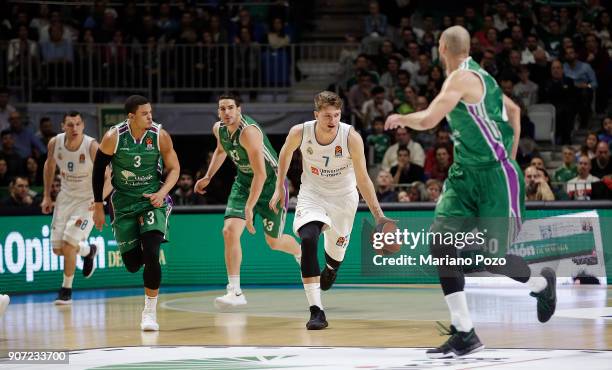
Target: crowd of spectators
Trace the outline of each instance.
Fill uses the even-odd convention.
[[[596,0],[581,2],[558,2],[556,7],[543,2],[525,0],[486,2],[478,7],[468,5],[459,12],[438,17],[418,11],[407,3],[370,1],[364,21],[365,34],[348,36],[347,40],[359,43],[359,47],[346,48],[342,51],[336,87],[346,101],[346,115],[366,140],[371,175],[380,190],[380,199],[396,201],[433,200],[428,194],[428,181],[437,180],[443,182],[453,161],[448,123],[444,119],[437,129],[422,132],[400,129],[390,133],[384,132],[381,125],[390,113],[404,114],[424,110],[441,89],[446,76],[438,56],[437,41],[443,29],[460,24],[471,32],[471,58],[497,80],[503,92],[521,107],[521,140],[517,160],[531,175],[536,170],[529,167],[533,158],[541,159],[535,137],[535,127],[529,116],[530,108],[537,104],[552,104],[556,112],[555,142],[566,146],[563,151],[579,151],[558,170],[565,175],[551,179],[546,174],[551,190],[545,200],[560,199],[591,199],[591,183],[597,182],[603,186],[594,198],[609,198],[612,185],[609,149],[612,126],[609,110],[612,45],[609,11]],[[601,130],[588,135],[585,145],[571,141],[580,130],[590,129],[594,121],[601,122]],[[534,188],[532,181],[542,182],[541,178],[526,180],[529,199],[541,199],[540,192],[530,193]]]
[[[441,88],[446,76],[437,56],[437,40],[442,30],[453,25],[463,25],[472,35],[471,57],[496,79],[504,93],[522,107],[521,136],[518,159],[524,170],[527,200],[612,199],[612,163],[609,150],[612,145],[612,115],[609,111],[612,45],[609,11],[596,0],[556,6],[526,0],[487,3],[482,7],[466,6],[461,13],[438,17],[398,6],[401,2],[369,2],[369,13],[364,19],[364,35],[347,35],[347,41],[360,43],[358,49],[346,44],[342,51],[336,88],[345,99],[344,120],[352,123],[364,137],[370,174],[377,188],[379,199],[384,202],[437,201],[453,160],[452,132],[445,121],[431,131],[418,132],[401,128],[389,133],[383,129],[385,118],[394,111],[403,114],[425,110]],[[17,55],[26,55],[46,63],[71,63],[82,55],[73,46],[77,42],[106,43],[106,59],[127,58],[119,44],[165,45],[256,42],[282,48],[291,41],[287,28],[287,7],[280,1],[277,6],[243,7],[236,10],[214,7],[197,8],[181,1],[149,8],[142,16],[136,16],[134,1],[115,9],[98,0],[93,8],[76,5],[61,13],[52,7],[12,4],[0,26],[0,38],[12,45],[12,61],[21,60]],[[24,124],[20,113],[10,104],[8,91],[0,88],[0,189],[6,189],[1,207],[36,207],[42,185],[41,176],[48,141],[56,134],[49,118],[41,119],[37,132]],[[528,116],[529,108],[543,102],[556,107],[556,143],[562,144],[561,163],[557,169],[552,158],[541,155],[534,139],[534,124]],[[222,177],[215,178],[205,196],[193,194],[193,182],[206,171],[207,161],[197,173],[185,169],[171,194],[178,205],[225,204],[227,195]],[[301,171],[301,157],[296,153],[289,170],[291,200],[295,200]],[[593,129],[593,121],[600,127],[588,133],[582,142],[574,142],[577,133]],[[9,64],[9,73],[20,68],[19,64]],[[58,179],[52,187],[57,191],[61,185]],[[240,63],[247,63],[247,53]]]
[[[71,4],[67,6],[5,2],[0,7],[0,65],[7,66],[4,78],[16,85],[30,84],[34,90],[33,99],[59,101],[79,101],[84,95],[53,90],[63,86],[89,86],[91,77],[96,86],[122,87],[141,86],[161,74],[165,85],[179,87],[226,87],[222,78],[227,67],[230,86],[256,87],[257,77],[267,64],[268,69],[287,59],[286,48],[292,40],[293,31],[289,21],[289,6],[284,0],[268,3],[225,6],[222,2],[211,2],[207,5],[198,5],[191,1],[179,0],[160,2],[128,1],[121,6],[109,5],[109,1],[96,1],[93,6]],[[226,61],[223,51],[215,46],[231,44],[230,56]],[[288,79],[288,71],[280,82],[278,75],[268,77],[272,82],[285,83]]]

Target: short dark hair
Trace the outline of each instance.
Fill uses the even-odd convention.
[[[374,86],[376,87],[372,88],[371,93],[373,95],[382,94],[380,93],[385,93],[385,89],[381,86]]]
[[[239,107],[240,107],[240,103],[241,104],[239,96],[237,94],[229,93],[223,93],[225,94],[221,94],[218,98],[218,101],[226,99],[230,100],[234,100],[236,106]]]
[[[410,72],[404,69],[400,69],[398,72],[398,78],[401,75],[405,75],[406,77],[410,79],[411,77]]]
[[[0,132],[0,138],[3,137],[7,135],[11,135],[12,134],[10,130],[11,129],[5,129]]]
[[[149,100],[145,97],[140,95],[130,95],[126,100],[124,105],[125,113],[127,114],[131,113],[133,114],[137,111],[138,107],[142,105],[149,104]]]
[[[63,117],[62,122],[64,122],[67,117],[76,117],[81,115],[80,112],[79,112],[75,110],[73,110],[65,112]],[[44,119],[41,119],[41,124],[43,120]]]
[[[374,117],[374,118],[372,122],[372,126],[378,122],[382,123],[383,125],[385,122],[385,118],[381,116],[378,116]]]
[[[45,116],[41,118],[39,122],[39,125],[43,125],[41,124],[48,121],[51,121],[51,118],[47,116]]]
[[[12,187],[15,185],[17,180],[20,179],[25,181],[28,183],[28,187],[30,182],[28,177],[20,175],[17,175],[12,177],[9,183],[9,186]]]
[[[408,155],[410,155],[410,151],[406,145],[401,145],[398,147],[397,154],[398,152],[398,156],[400,151],[404,151],[408,152]]]

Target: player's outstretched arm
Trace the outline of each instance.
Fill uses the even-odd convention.
[[[355,131],[351,129],[348,140],[348,146],[352,159],[358,189],[369,208],[377,223],[385,217],[377,198],[373,183],[369,177],[366,164],[363,141],[360,135]]]
[[[105,176],[108,164],[110,164],[113,155],[118,142],[118,135],[116,129],[111,129],[104,135],[94,158],[94,162],[92,178],[92,183],[94,198],[94,209],[93,220],[96,228],[101,231],[105,224],[105,218],[103,206]]]
[[[284,183],[291,161],[294,151],[298,149],[301,143],[303,132],[303,126],[302,124],[296,125],[291,128],[284,144],[279,154],[279,164],[278,173],[275,191],[269,203],[269,207],[275,212],[277,212],[277,208],[278,202],[284,202]]]
[[[167,174],[164,184],[156,193],[150,194],[142,194],[147,198],[148,198],[154,207],[161,207],[164,203],[167,195],[175,185],[179,178],[180,174],[180,166],[177,155],[174,149],[171,137],[164,129],[161,129],[158,139],[159,141],[160,151]]]
[[[205,188],[207,187],[210,182],[212,178],[219,169],[226,159],[227,155],[222,146],[220,142],[219,136],[218,132],[220,124],[216,123],[213,127],[213,133],[215,136],[217,143],[216,149],[213,153],[212,157],[205,176],[197,181],[194,187],[195,192],[202,194],[206,192]]]
[[[503,103],[505,108],[508,115],[508,119],[513,129],[513,140],[511,158],[516,159],[520,137],[521,131],[520,119],[521,113],[520,107],[511,99],[505,95],[503,97]]]
[[[51,189],[52,184],[54,179],[56,167],[56,162],[54,156],[54,150],[56,139],[55,137],[49,141],[48,146],[48,155],[46,160],[45,160],[43,172],[44,189],[43,192],[43,199],[41,203],[41,209],[43,214],[47,214],[51,212],[54,206],[50,195]]]
[[[466,86],[471,86],[479,80],[472,72],[462,71],[456,71],[449,76],[445,82],[440,92],[430,104],[428,108],[422,111],[405,115],[395,114],[389,116],[386,121],[384,129],[389,130],[401,127],[407,127],[420,131],[432,129],[456,106],[464,95]]]
[[[267,177],[263,149],[263,135],[261,131],[253,126],[243,129],[239,139],[241,144],[246,150],[253,173],[253,177],[248,198],[245,205],[245,217],[247,230],[252,234],[256,233],[253,224],[253,210],[260,196]]]

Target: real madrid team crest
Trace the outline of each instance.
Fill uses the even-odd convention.
[[[312,155],[313,153],[313,149],[310,147],[308,147],[307,150],[306,150],[309,155]]]
[[[339,145],[338,144],[335,148],[335,157],[342,157],[342,147]]]
[[[147,137],[145,141],[146,143],[146,150],[152,150],[153,148],[153,141],[151,137]]]
[[[81,153],[79,157],[79,163],[83,164],[84,162],[85,164],[85,154]]]

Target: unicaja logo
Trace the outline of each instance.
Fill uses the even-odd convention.
[[[133,177],[137,176],[132,172],[127,170],[122,170],[121,173],[122,175],[126,180],[132,177]]]

